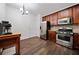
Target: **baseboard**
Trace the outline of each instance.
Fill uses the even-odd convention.
[[[34,37],[25,38],[28,39],[37,38],[41,38],[37,36],[32,36]],[[23,39],[21,40],[26,40],[24,39]]]

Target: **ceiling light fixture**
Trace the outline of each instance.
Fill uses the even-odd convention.
[[[25,8],[24,3],[22,8],[20,8],[20,12],[21,10],[22,15],[28,15],[29,12],[28,9]]]

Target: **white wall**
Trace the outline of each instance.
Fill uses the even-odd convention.
[[[3,20],[5,20],[6,12],[5,11],[5,7],[6,7],[4,3],[0,3],[0,22]],[[0,49],[0,51],[1,51],[1,50]]]
[[[35,36],[39,36],[40,34],[40,15],[36,15],[32,14],[26,15],[22,16],[24,15],[21,15],[21,13],[19,9],[13,6],[11,6],[6,4],[6,20],[7,20],[11,21],[9,22],[12,23],[12,32],[20,32],[21,34],[21,39],[24,39],[29,38]]]
[[[4,3],[0,3],[0,21],[3,20],[5,20],[5,14],[6,16],[5,11],[5,4]]]
[[[5,4],[0,4],[0,21],[5,20],[11,21],[10,22],[12,25],[12,32],[20,32],[21,34],[21,40],[24,39],[25,39],[35,36],[40,36],[40,15],[28,14],[30,15],[22,16],[20,10],[17,8],[16,7]],[[14,47],[9,49],[8,49],[3,52],[3,54],[14,54],[15,52],[15,48]]]

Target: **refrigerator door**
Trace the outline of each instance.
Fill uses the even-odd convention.
[[[44,39],[46,39],[46,35],[47,27],[47,23],[48,22],[45,21],[41,22],[40,31],[40,37]]]

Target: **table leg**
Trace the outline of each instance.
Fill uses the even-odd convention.
[[[16,40],[16,55],[20,55],[20,39],[19,36]]]

